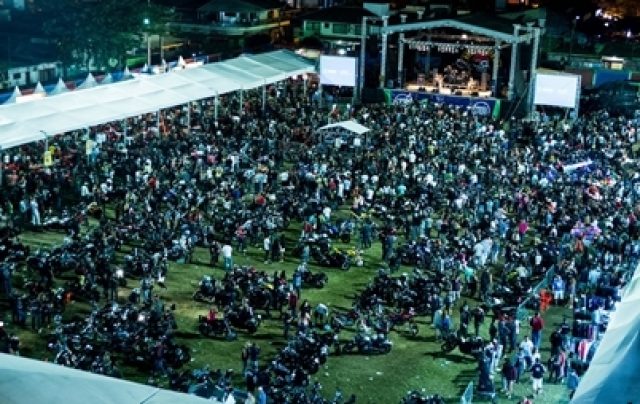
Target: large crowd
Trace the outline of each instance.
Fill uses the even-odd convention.
[[[0,328],[3,352],[19,353],[16,327],[29,326],[36,332],[49,325],[55,330],[48,343],[58,363],[116,376],[118,353],[155,377],[170,375],[177,388],[186,383],[176,369],[189,361],[188,348],[176,344],[174,312],[159,299],[154,289],[166,288],[167,260],[189,263],[196,245],[208,249],[211,265],[225,269],[224,280],[202,279],[199,290],[212,306],[202,322],[233,337],[231,327],[251,330],[260,325],[259,310],[280,312],[284,334],[291,341],[273,364],[259,365],[260,350],[253,344],[243,354],[245,386],[260,404],[274,396],[318,402],[318,388],[305,392],[284,390],[288,385],[307,389],[308,377],[339,338],[327,337],[323,331],[337,332],[351,314],[360,339],[348,342],[363,352],[384,348],[386,336],[393,324],[411,320],[415,313],[427,315],[439,339],[461,350],[486,329],[490,338],[469,351],[478,358],[478,392],[495,395],[494,374],[499,374],[507,396],[530,370],[534,395],[543,392],[543,377],[566,382],[572,392],[590,360],[639,253],[637,200],[640,190],[636,159],[640,117],[611,117],[605,112],[591,113],[571,122],[545,115],[536,123],[513,118],[497,121],[464,108],[428,103],[322,109],[292,80],[284,87],[272,87],[263,109],[259,93],[223,96],[216,120],[213,101],[203,101],[163,111],[161,119],[152,114],[97,126],[86,132],[71,133],[4,152],[2,187],[2,292],[10,306],[12,321]],[[328,301],[313,307],[303,297],[312,264],[332,265],[361,264],[360,252],[380,243],[379,274],[354,302],[353,312],[340,317],[328,312]],[[51,251],[31,251],[19,242],[22,230],[64,230],[65,242]],[[522,318],[519,306],[542,312],[549,303],[567,306],[568,319],[561,327],[545,324],[540,314]],[[265,267],[277,270],[274,274],[234,265],[234,257],[252,247],[263,250]],[[344,131],[318,132],[320,125],[351,118],[372,129],[364,137]],[[66,302],[83,297],[92,307],[89,317],[72,321],[62,315]],[[293,253],[301,264],[293,274],[279,273],[277,263]],[[332,234],[353,245],[353,252],[329,248]],[[300,223],[300,239],[287,241],[284,230],[293,222]],[[135,246],[122,262],[113,257],[123,244]],[[11,285],[15,273],[25,271],[29,280],[18,288]],[[139,283],[125,299],[118,290],[133,279]],[[550,356],[542,359],[539,348],[546,337],[552,345]],[[53,154],[53,165],[43,166],[40,158],[45,148]],[[226,392],[231,386],[228,374],[214,377]],[[59,274],[72,270],[74,279],[61,286]],[[351,210],[349,220],[335,218],[336,210]],[[399,276],[402,264],[414,270]],[[88,227],[88,215],[100,219]],[[544,284],[543,291],[533,290],[538,281]],[[530,333],[520,332],[523,319]]]

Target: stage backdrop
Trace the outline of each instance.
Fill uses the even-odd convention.
[[[406,103],[416,101],[425,101],[434,103],[445,104],[463,107],[467,107],[471,109],[473,113],[481,115],[491,115],[494,119],[498,119],[500,115],[500,100],[493,98],[482,98],[448,95],[433,93],[385,89],[385,95],[386,101],[389,105],[394,104]]]

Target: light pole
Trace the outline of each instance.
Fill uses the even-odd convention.
[[[580,16],[576,16],[574,20],[572,22],[572,26],[570,38],[570,46],[568,58],[568,64],[570,65],[571,63],[573,51],[573,47],[575,31],[576,26],[577,22],[580,18]]]
[[[46,131],[42,130],[40,130],[40,133],[42,133],[44,137],[45,145],[45,151],[49,148],[48,143],[48,135]]]
[[[365,65],[366,49],[365,50],[367,34],[366,32],[367,28],[366,24],[369,17],[365,16],[362,17],[361,32],[360,56],[359,65],[359,74],[358,93],[360,101],[362,101],[362,93],[364,86]]]
[[[143,23],[145,26],[146,31],[145,32],[145,36],[147,44],[147,63],[148,69],[151,69],[151,41],[149,31],[150,20],[147,16],[143,19]]]

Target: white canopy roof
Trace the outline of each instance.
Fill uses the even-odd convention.
[[[0,106],[0,148],[5,149],[44,139],[44,137],[97,125],[163,109],[193,101],[239,90],[246,90],[273,83],[294,76],[315,71],[314,64],[289,51],[281,50],[259,55],[247,55],[225,61],[153,76],[140,76],[134,79],[96,87],[59,94],[28,103],[5,105]]]
[[[350,131],[359,135],[363,134],[371,130],[364,126],[353,120],[347,120],[349,121],[344,121],[336,123],[329,124],[319,128],[318,130],[324,130],[337,128],[341,128]]]
[[[93,404],[134,403],[157,404],[209,404],[219,402],[185,394],[78,370],[40,361],[0,353],[0,402],[4,404],[37,403]]]
[[[637,380],[640,373],[640,362],[637,354],[640,350],[640,312],[637,307],[640,300],[640,265],[625,290],[623,297],[616,309],[611,315],[607,329],[593,358],[587,371],[583,376],[571,402],[575,404],[610,402],[614,398],[617,403],[635,402],[640,396],[640,385]]]

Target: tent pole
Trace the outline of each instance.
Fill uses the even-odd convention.
[[[191,103],[190,101],[187,105],[187,127],[189,130],[190,132],[191,126]]]
[[[240,102],[239,111],[239,115],[242,116],[243,106],[243,89],[240,89]]]
[[[306,73],[304,74],[303,75],[303,93],[305,100],[306,100],[308,88],[308,77]]]
[[[214,102],[214,118],[216,122],[218,119],[219,98],[219,96],[218,92],[215,93]]]
[[[266,84],[263,84],[262,89],[262,110],[264,113],[266,106]]]
[[[492,76],[493,89],[492,87],[493,97],[497,98],[499,97],[498,90],[499,92],[498,83],[498,75],[500,59],[501,45],[501,41],[496,41],[494,53],[493,57]]]
[[[156,118],[156,122],[159,136],[160,134],[160,110],[157,110]]]

